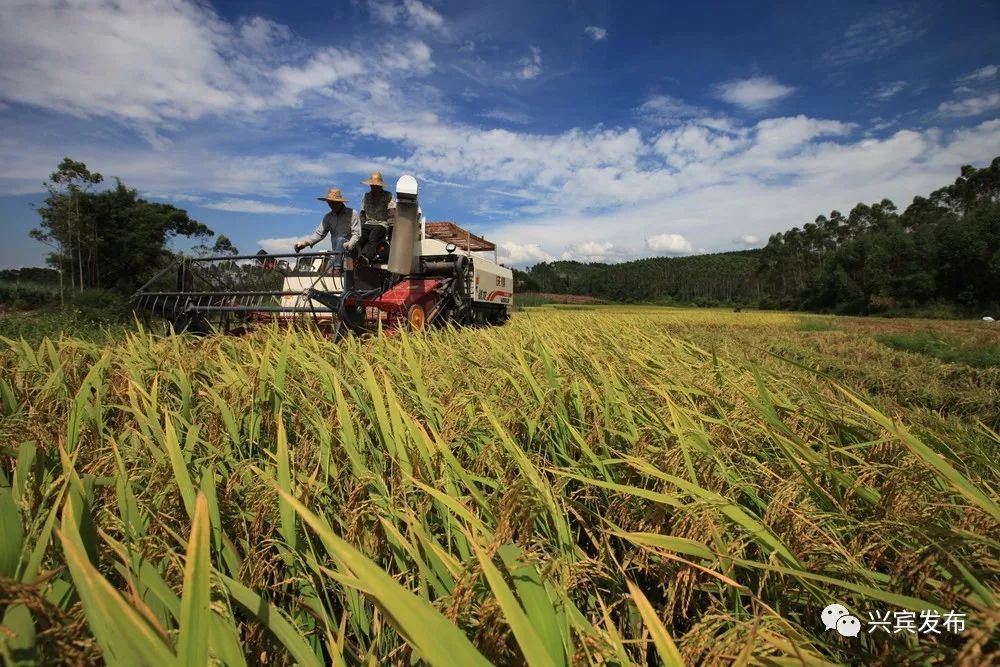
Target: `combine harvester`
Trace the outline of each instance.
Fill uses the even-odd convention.
[[[346,253],[343,278],[332,276],[333,252],[231,256],[197,258],[181,257],[155,276],[132,296],[133,307],[168,320],[168,330],[177,333],[242,332],[256,323],[308,320],[329,329],[336,339],[348,332],[361,334],[406,327],[414,331],[445,322],[471,326],[500,325],[508,320],[513,301],[513,272],[496,262],[496,246],[450,222],[423,222],[418,214],[417,181],[407,174],[397,181],[395,220],[389,226],[386,239],[368,259],[359,255],[357,247]],[[481,253],[493,251],[492,260]]]

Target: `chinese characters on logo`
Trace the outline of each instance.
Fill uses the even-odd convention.
[[[965,631],[966,613],[952,610],[941,614],[934,610],[922,610],[918,612],[907,610],[867,612],[868,620],[863,623],[859,617],[851,614],[849,610],[842,605],[835,603],[827,606],[820,615],[826,630],[835,630],[844,637],[856,637],[866,628],[868,634],[884,632],[888,635],[907,634],[929,635],[946,633],[959,634]]]

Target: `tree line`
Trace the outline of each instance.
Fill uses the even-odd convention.
[[[762,283],[757,274],[759,250],[671,258],[649,258],[615,264],[558,261],[538,264],[525,271],[515,270],[515,291],[586,295],[617,302],[692,303],[699,305],[750,304],[762,298]]]
[[[912,308],[934,303],[947,304],[965,311],[995,307],[1000,300],[1000,156],[985,168],[964,166],[955,182],[932,192],[928,197],[917,196],[902,213],[888,198],[874,204],[858,204],[845,216],[839,210],[818,217],[812,222],[771,236],[760,256],[759,273],[771,301],[781,307],[862,313],[894,308]]]
[[[623,302],[677,302],[709,305],[726,304],[864,314],[941,305],[960,312],[995,311],[1000,305],[1000,156],[983,168],[964,166],[955,182],[914,200],[902,213],[888,198],[872,204],[859,203],[846,215],[836,210],[800,227],[772,235],[763,249],[675,258],[652,258],[617,264],[566,262],[542,263],[514,273],[517,290],[587,295]]]

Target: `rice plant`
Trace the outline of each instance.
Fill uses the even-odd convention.
[[[0,655],[7,664],[432,664],[436,665],[705,664],[986,664],[999,659],[1000,511],[995,414],[1000,388],[988,375],[946,375],[934,359],[921,362],[929,384],[938,382],[949,406],[909,402],[908,373],[896,362],[919,363],[861,334],[800,332],[792,315],[655,308],[587,310],[540,309],[519,314],[504,328],[403,333],[335,345],[313,332],[265,328],[245,337],[165,338],[140,330],[103,345],[75,339],[0,340]],[[819,614],[835,601],[865,621],[877,610],[964,614],[963,631],[933,634],[865,632],[850,638],[826,629]],[[861,370],[882,373],[881,385],[849,370],[860,350],[879,356]],[[988,380],[969,389],[969,376]]]

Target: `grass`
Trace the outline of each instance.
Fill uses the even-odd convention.
[[[101,289],[88,289],[78,293],[67,289],[65,307],[61,307],[58,286],[28,283],[15,283],[0,281],[0,337],[29,340],[36,343],[47,337],[56,338],[67,335],[94,342],[109,342],[121,337],[134,320],[126,298],[113,291]]]
[[[517,314],[506,327],[389,336],[335,346],[312,333],[264,329],[244,338],[160,338],[139,330],[99,343],[80,340],[0,341],[0,616],[0,653],[7,662],[171,664],[487,664],[987,664],[997,659],[1000,524],[997,417],[1000,371],[953,365],[884,347],[873,337],[919,329],[923,322],[838,319],[839,330],[820,337],[801,333],[793,314],[696,309],[601,307],[588,311],[547,308]],[[838,637],[823,629],[819,613],[836,600],[864,619],[878,610],[956,610],[968,614],[963,634]],[[963,323],[938,323],[933,331],[952,336],[974,331]]]
[[[554,304],[587,305],[602,304],[606,302],[594,297],[576,295],[568,295],[551,293],[531,292],[522,292],[517,294],[515,301],[516,310],[544,305]]]
[[[64,337],[81,341],[114,343],[121,339],[124,333],[134,328],[120,320],[102,320],[96,321],[68,308],[66,311],[49,310],[0,313],[0,337],[12,339],[22,339],[37,344],[47,338],[57,340]]]
[[[1000,367],[1000,344],[978,344],[954,337],[943,337],[937,334],[918,332],[907,334],[884,335],[876,337],[878,341],[892,348],[927,355],[951,363],[959,363],[981,368]]]
[[[13,281],[0,279],[0,304],[20,309],[34,309],[59,303],[60,298],[58,285],[54,285],[27,281]]]
[[[837,329],[830,321],[822,319],[817,319],[803,318],[799,320],[797,328],[800,331],[833,331]]]

